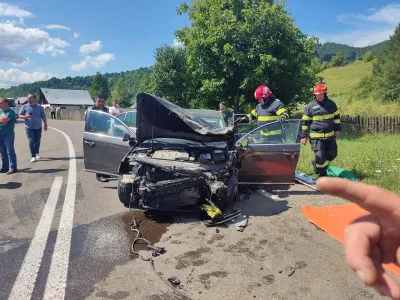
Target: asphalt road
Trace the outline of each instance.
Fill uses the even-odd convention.
[[[134,213],[144,237],[166,248],[166,253],[156,258],[153,269],[151,264],[132,255],[130,246],[135,234],[128,228],[133,214],[121,205],[117,197],[116,182],[102,183],[96,181],[95,175],[84,171],[82,142],[84,122],[66,121],[49,121],[49,130],[43,133],[40,161],[31,164],[27,141],[22,122],[16,125],[16,145],[19,173],[11,175],[0,174],[0,299],[147,299],[151,300],[194,299],[382,299],[375,291],[362,286],[344,262],[342,245],[307,222],[300,209],[303,204],[317,206],[331,204],[342,204],[342,200],[321,195],[303,186],[295,186],[289,191],[276,191],[272,197],[254,192],[249,199],[242,201],[239,205],[249,218],[249,225],[242,233],[232,228],[206,228],[200,220],[179,217],[156,222],[145,218],[140,212]],[[181,282],[180,292],[186,294],[188,299],[172,289],[163,280],[176,276]],[[144,256],[149,256],[149,252],[141,251]]]

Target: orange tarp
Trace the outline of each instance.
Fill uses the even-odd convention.
[[[343,243],[344,239],[344,230],[346,226],[356,219],[370,213],[368,212],[357,205],[352,203],[348,204],[336,206],[316,207],[302,206],[302,210],[309,222],[317,226],[326,232],[337,240]],[[400,276],[400,268],[394,264],[384,264],[383,267],[388,270],[399,276]]]

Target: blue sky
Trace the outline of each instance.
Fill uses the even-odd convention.
[[[184,0],[68,0],[20,0],[0,3],[0,88],[21,83],[47,79],[53,76],[62,77],[95,74],[96,70],[103,73],[124,71],[154,64],[154,49],[163,44],[174,45],[174,31],[190,23],[186,16],[177,16],[175,8]],[[372,0],[333,0],[329,1],[293,0],[286,0],[286,4],[295,20],[296,25],[305,33],[319,37],[322,42],[334,41],[355,46],[365,46],[385,40],[392,34],[395,26],[400,20],[400,1]]]

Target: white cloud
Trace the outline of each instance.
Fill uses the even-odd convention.
[[[339,22],[351,25],[352,28],[346,32],[337,33],[329,35],[330,34],[324,34],[318,35],[321,42],[333,42],[351,45],[351,46],[362,47],[375,44],[381,42],[390,38],[394,31],[396,26],[399,22],[400,18],[400,4],[390,4],[381,8],[369,8],[367,14],[343,14],[336,16]]]
[[[80,46],[79,52],[82,54],[88,54],[94,52],[99,52],[101,49],[101,41],[97,40],[98,41],[92,41],[88,44],[84,44]]]
[[[15,85],[17,85],[25,83],[31,83],[37,81],[47,80],[55,76],[51,73],[43,72],[34,72],[32,73],[24,72],[18,69],[10,69],[6,70],[0,69],[0,88],[6,88]]]
[[[49,33],[43,30],[36,28],[26,28],[18,27],[11,23],[0,23],[0,44],[2,45],[0,48],[0,62],[7,62],[20,64],[26,61],[24,54],[33,50],[34,51],[42,55],[49,54],[54,57],[58,55],[66,54],[64,49],[70,45],[67,42],[58,38],[54,38],[50,37]]]
[[[31,12],[23,10],[16,6],[6,3],[0,2],[0,16],[15,17],[21,18],[30,17],[34,16]]]
[[[68,27],[62,25],[54,24],[48,24],[50,25],[46,25],[45,28],[52,30],[65,30],[69,31],[72,30]]]
[[[0,16],[12,17],[16,17],[19,18],[20,23],[24,25],[24,18],[27,17],[33,17],[34,15],[30,12],[19,8],[19,7],[6,3],[0,2]]]
[[[172,47],[177,48],[182,48],[184,46],[182,42],[177,38],[176,38],[173,40]]]
[[[75,39],[79,38],[80,34],[79,34],[75,32],[74,31],[73,36]]]
[[[109,62],[115,60],[115,58],[114,54],[110,53],[105,53],[95,56],[86,56],[80,63],[72,65],[71,69],[75,71],[80,71],[85,70],[89,68],[94,68],[99,69],[103,67]]]
[[[29,65],[31,61],[30,60],[29,58],[25,58],[25,60],[19,63],[11,62],[10,64],[13,66],[17,67],[21,67]]]
[[[329,42],[333,42],[341,44],[345,44],[356,47],[363,47],[376,44],[383,41],[388,40],[389,36],[393,34],[395,28],[389,28],[378,32],[370,30],[354,30],[339,34],[331,35],[323,35],[320,39],[321,43]]]

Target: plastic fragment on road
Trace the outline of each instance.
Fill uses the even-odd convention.
[[[327,233],[332,237],[339,241],[343,243],[344,239],[344,231],[347,226],[355,220],[363,216],[371,214],[369,212],[363,209],[355,204],[351,203],[342,205],[334,206],[316,207],[302,206],[302,210],[309,222],[313,224]],[[399,276],[400,276],[400,267],[396,266],[396,265],[392,263],[390,264],[383,264],[384,268]]]
[[[358,178],[351,172],[350,171],[343,168],[339,168],[334,166],[328,166],[326,172],[328,177],[337,177],[347,179],[353,181],[358,181]]]
[[[221,210],[213,203],[211,201],[207,201],[211,204],[205,204],[203,205],[203,209],[206,211],[207,215],[213,219],[217,216],[222,214]]]

